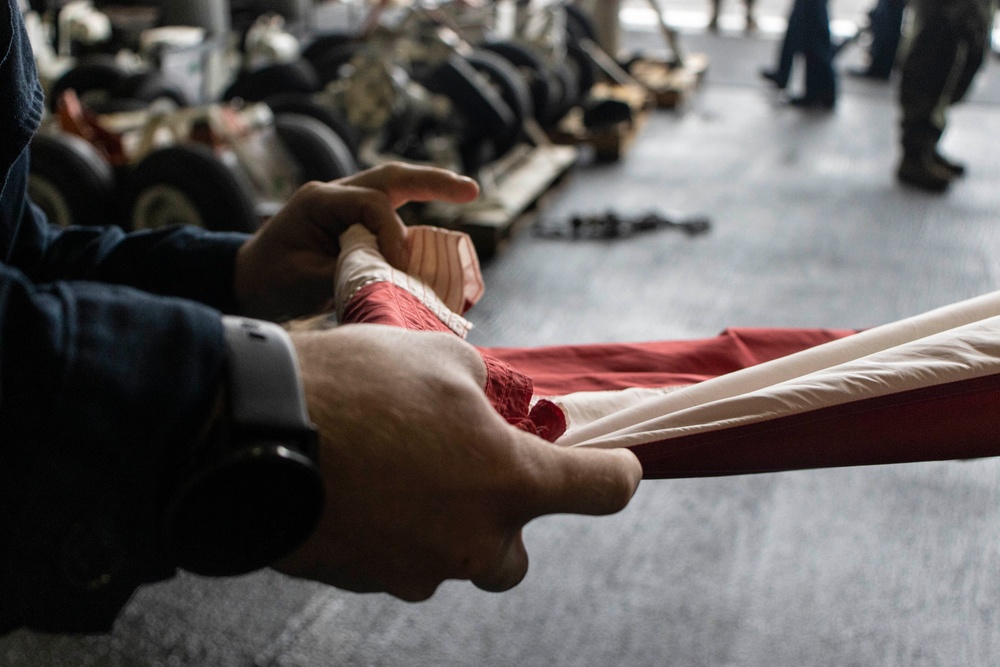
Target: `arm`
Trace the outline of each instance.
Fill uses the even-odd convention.
[[[171,576],[175,568],[163,558],[157,530],[163,494],[210,409],[224,359],[219,313],[191,302],[156,297],[127,288],[112,288],[91,283],[32,284],[18,270],[0,265],[0,525],[0,557],[6,574],[0,578],[0,630],[22,625],[55,630],[106,630],[137,584]]]
[[[157,528],[164,489],[205,420],[215,397],[223,360],[222,327],[218,312],[191,301],[158,297],[126,287],[56,279],[75,278],[99,279],[127,272],[115,250],[126,247],[121,233],[114,230],[83,230],[64,234],[51,229],[26,197],[27,143],[39,120],[42,98],[16,1],[0,0],[0,183],[0,527],[0,632],[24,625],[53,630],[104,630],[139,583],[170,576],[174,567],[162,557]],[[219,293],[231,298],[231,267]]]
[[[348,226],[360,222],[376,235],[391,264],[402,267],[406,260],[406,229],[395,210],[409,201],[441,200],[464,203],[478,196],[478,186],[472,180],[441,169],[394,163],[330,183],[308,183],[297,191],[277,215],[252,236],[181,227],[127,234],[118,227],[59,229],[50,226],[34,207],[26,208],[17,244],[10,253],[12,263],[26,272],[33,281],[82,280],[126,285],[156,294],[197,300],[225,312],[279,321],[323,311],[332,299],[340,235]]]
[[[0,91],[0,123],[12,122],[11,141],[0,142],[0,530],[0,632],[21,626],[58,631],[105,631],[137,585],[170,576],[176,567],[164,553],[159,527],[178,472],[195,459],[219,398],[226,358],[219,312],[190,300],[154,296],[151,291],[194,299],[268,318],[310,312],[330,299],[340,230],[359,220],[378,234],[389,257],[402,252],[405,231],[394,209],[409,200],[436,197],[465,202],[477,194],[475,183],[447,172],[393,165],[334,183],[304,187],[254,239],[220,239],[188,229],[127,236],[116,229],[52,231],[26,198],[27,141],[37,122],[40,94],[15,3],[0,0]],[[415,334],[349,328],[296,342],[310,413],[320,426],[327,509],[309,540],[280,563],[283,570],[356,590],[383,589],[410,600],[428,596],[444,577],[472,578],[485,589],[500,590],[516,584],[527,566],[519,527],[535,516],[554,511],[607,512],[624,505],[639,479],[638,463],[626,453],[565,455],[510,428],[492,411],[482,391],[482,363],[473,349],[448,337],[420,337],[419,356],[409,346]],[[410,513],[417,526],[399,522],[413,495],[428,498]],[[383,530],[369,538],[364,523],[375,520]],[[443,513],[442,501],[464,500]],[[367,358],[380,362],[369,368],[357,363]],[[600,463],[585,471],[584,460]]]
[[[64,280],[96,282],[128,286],[154,294],[195,300],[225,312],[234,313],[238,309],[231,286],[237,253],[248,237],[244,234],[211,232],[191,227],[178,227],[127,234],[117,226],[60,229],[49,224],[40,210],[29,203],[25,194],[19,199],[14,194],[17,190],[24,192],[27,171],[26,156],[11,170],[8,180],[9,195],[0,204],[9,207],[24,205],[20,212],[10,212],[19,221],[18,230],[6,252],[6,262],[17,267],[33,282],[41,284]]]

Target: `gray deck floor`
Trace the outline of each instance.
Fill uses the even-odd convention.
[[[986,666],[1000,663],[1000,463],[985,460],[697,480],[644,482],[629,509],[611,518],[552,517],[529,525],[526,540],[534,562],[524,585],[505,595],[485,594],[463,583],[446,584],[428,604],[408,605],[380,596],[357,596],[265,573],[228,581],[205,581],[190,577],[147,588],[126,608],[111,638],[49,637],[21,632],[0,643],[0,665],[568,665],[800,666]],[[471,313],[477,345],[526,345],[703,337],[732,325],[865,327],[999,288],[1000,243],[1000,115],[993,63],[987,67],[973,101],[955,110],[944,148],[969,163],[970,175],[943,197],[903,190],[894,183],[896,110],[890,86],[848,81],[835,114],[809,115],[779,105],[755,78],[755,69],[771,61],[773,40],[691,36],[689,47],[710,54],[712,66],[704,86],[683,110],[656,112],[621,163],[579,167],[545,213],[550,219],[605,210],[706,214],[714,224],[709,234],[690,237],[670,229],[612,241],[552,240],[524,232],[486,268],[487,296]]]

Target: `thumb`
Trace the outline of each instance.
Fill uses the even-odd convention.
[[[566,513],[590,515],[608,515],[622,510],[632,498],[642,478],[642,468],[636,456],[627,449],[603,449],[580,447],[561,447],[524,433],[531,441],[528,445],[536,458],[534,467],[537,478],[535,487],[523,506],[531,518],[549,514]]]

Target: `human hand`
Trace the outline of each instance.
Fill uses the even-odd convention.
[[[326,484],[327,504],[319,525],[307,542],[274,566],[281,571],[358,592],[384,591],[408,601],[428,599],[445,579],[468,579],[483,590],[504,591],[518,584],[527,573],[528,559],[522,539],[522,527],[536,517],[551,513],[610,514],[626,506],[641,479],[641,465],[629,450],[572,449],[554,445],[507,424],[492,408],[485,394],[486,368],[478,351],[454,335],[359,324],[325,331],[293,333],[310,414],[320,433],[320,467]]]
[[[395,210],[408,202],[439,200],[456,203],[469,202],[478,196],[478,185],[471,179],[440,168],[391,163],[370,169],[340,180],[327,183],[311,182],[298,189],[279,212],[240,248],[236,262],[234,289],[241,314],[264,319],[279,320],[316,313],[326,309],[332,300],[340,234],[354,223],[361,223],[378,237],[381,251],[393,266],[404,269],[407,260],[406,229]]]

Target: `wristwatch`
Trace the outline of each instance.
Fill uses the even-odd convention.
[[[252,319],[223,316],[226,350],[226,372],[220,412],[203,443],[199,445],[169,491],[162,523],[162,535],[166,551],[179,568],[207,576],[237,575],[266,567],[304,542],[316,526],[324,505],[324,487],[317,463],[317,431],[309,420],[295,352],[288,334],[276,324]]]

